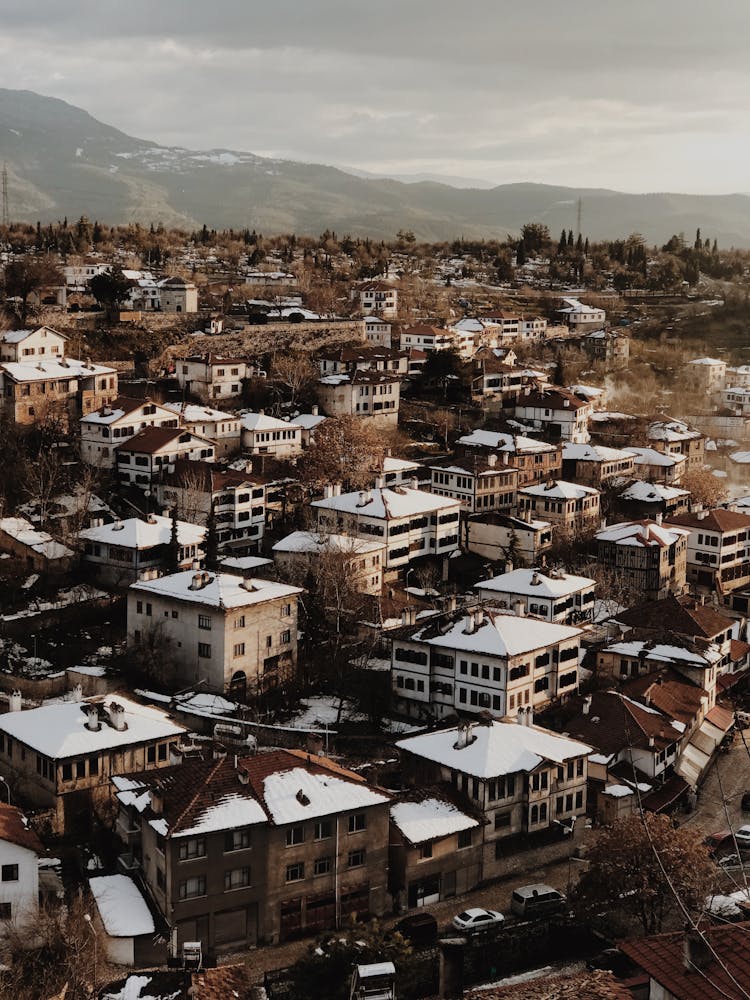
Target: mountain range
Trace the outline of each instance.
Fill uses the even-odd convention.
[[[583,189],[532,183],[505,184],[493,187],[456,187],[457,178],[405,181],[328,166],[269,158],[231,149],[190,150],[134,138],[66,102],[27,91],[0,89],[0,159],[7,163],[9,210],[14,221],[44,222],[84,215],[107,223],[150,222],[193,229],[203,224],[218,228],[253,228],[265,234],[291,232],[317,234],[326,229],[376,238],[392,238],[399,229],[412,230],[419,240],[439,241],[459,237],[504,238],[528,222],[546,223],[555,239],[562,229],[576,229],[577,203],[582,201],[582,232],[592,240],[615,239],[638,231],[651,243],[663,243],[674,233],[684,232],[691,240],[696,229],[722,246],[750,246],[750,196],[741,193],[717,196],[665,193],[631,194],[604,189]]]

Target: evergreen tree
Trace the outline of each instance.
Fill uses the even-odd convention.
[[[590,246],[588,236],[585,240],[584,247],[584,252],[587,256],[589,254]]]
[[[175,573],[179,571],[179,545],[178,532],[177,505],[172,508],[171,517],[171,533],[165,556],[166,565],[168,573]]]
[[[567,245],[567,241],[566,232],[563,228],[558,246],[558,253],[561,254],[565,252]]]
[[[217,525],[216,521],[214,505],[212,500],[206,524],[205,557],[204,561],[206,569],[210,571],[217,571],[219,566]]]
[[[519,267],[526,263],[526,254],[524,245],[523,241],[520,241],[517,248],[516,255],[516,266]]]
[[[715,256],[718,252],[718,246],[717,241],[718,240],[714,239],[712,250],[712,252]]]
[[[579,232],[576,242],[576,250],[579,254],[583,252],[583,241],[582,236]]]
[[[571,228],[568,232],[567,246],[572,248],[574,245],[574,238],[572,229]]]
[[[694,248],[696,250],[701,250],[702,245],[701,231],[699,227],[696,231],[696,235],[695,239]]]

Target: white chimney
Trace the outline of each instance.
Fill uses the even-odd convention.
[[[582,709],[584,715],[589,715],[592,702],[592,695],[587,695],[584,699]]]
[[[488,468],[495,468],[497,464],[497,453],[490,453],[487,457]]]
[[[124,731],[127,727],[124,715],[124,707],[120,704],[114,701],[109,704],[109,716],[112,727],[117,731]]]
[[[330,499],[334,494],[334,489],[333,485],[327,484],[324,487],[324,499]]]
[[[513,602],[513,612],[515,616],[520,618],[525,617],[526,609],[526,605],[524,601],[518,600]]]
[[[475,630],[475,622],[473,614],[467,614],[464,618],[464,626],[463,630],[464,634],[473,634]]]
[[[192,577],[189,589],[194,591],[196,590],[200,590],[203,584],[203,577],[201,572],[195,572]]]
[[[82,685],[79,683],[74,686],[71,692],[71,700],[76,703],[81,703],[83,696]]]
[[[416,476],[410,478],[410,488],[416,490],[418,489],[418,480]]]
[[[663,516],[661,512],[660,512],[656,514],[655,523],[656,521],[657,526],[661,526],[663,522]]]
[[[101,726],[99,719],[99,714],[97,705],[91,704],[88,705],[86,710],[87,718],[85,725],[87,729],[94,732],[100,730]]]
[[[385,480],[383,476],[378,476],[375,481],[375,489],[383,489],[385,486]]]
[[[517,716],[516,721],[517,725],[521,726],[525,725],[525,715],[523,707],[519,707],[517,711]]]
[[[13,690],[10,696],[9,703],[11,712],[20,712],[22,709],[22,695],[20,690]]]
[[[311,410],[311,414],[314,416],[318,416],[319,414],[319,408],[317,404],[316,404],[312,406]]]

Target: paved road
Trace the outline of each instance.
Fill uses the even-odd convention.
[[[680,815],[681,824],[692,827],[706,835],[730,828],[736,830],[739,826],[750,823],[750,813],[742,813],[741,798],[745,791],[750,791],[750,728],[744,732],[747,749],[738,735],[735,743],[728,753],[718,753],[698,795],[698,803],[695,812],[687,816]]]

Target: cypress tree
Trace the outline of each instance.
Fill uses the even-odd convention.
[[[218,550],[218,538],[214,504],[212,500],[206,524],[205,558],[204,561],[206,569],[212,571],[217,571],[219,563]]]

